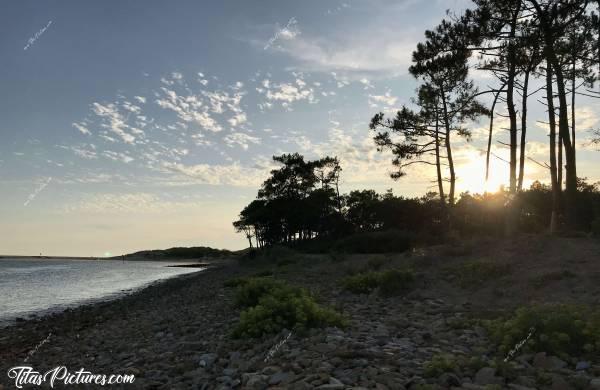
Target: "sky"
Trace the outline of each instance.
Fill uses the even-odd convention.
[[[414,167],[399,181],[390,180],[390,156],[376,151],[367,124],[376,112],[392,113],[412,99],[417,82],[407,71],[415,44],[451,10],[458,12],[471,4],[466,0],[430,1],[426,7],[417,0],[200,1],[21,1],[3,2],[0,21],[0,254],[29,255],[109,256],[145,249],[200,245],[232,249],[243,249],[246,240],[231,227],[240,210],[256,196],[256,191],[273,167],[272,155],[299,152],[309,158],[338,155],[342,163],[342,190],[372,188],[381,191],[391,188],[397,195],[418,196],[435,189],[431,168]],[[472,141],[458,140],[456,156],[459,191],[482,192],[487,118],[471,124]],[[600,181],[599,154],[589,145],[590,130],[598,126],[598,103],[582,100],[577,109],[579,175]],[[536,161],[548,161],[547,130],[541,122],[544,107],[531,107],[528,152]],[[496,188],[507,180],[506,131],[499,130],[494,146],[490,186]],[[547,181],[547,170],[528,161],[524,182]],[[473,76],[482,89],[495,82],[476,72]]]

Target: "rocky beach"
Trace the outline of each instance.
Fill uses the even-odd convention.
[[[309,255],[287,252],[281,254],[286,259],[246,261],[222,261],[207,270],[170,279],[116,300],[72,309],[46,317],[22,321],[1,331],[0,338],[0,389],[14,389],[16,383],[5,374],[11,367],[27,365],[42,373],[61,365],[72,371],[82,368],[97,374],[134,374],[134,384],[111,386],[115,388],[173,389],[420,389],[454,388],[471,389],[600,389],[600,362],[578,356],[558,357],[543,352],[529,353],[514,352],[505,364],[498,363],[505,359],[478,320],[496,317],[524,304],[539,303],[584,303],[596,308],[599,303],[600,243],[586,238],[552,240],[542,237],[523,237],[509,242],[482,242],[421,248],[402,254],[374,255]],[[233,278],[258,274],[267,275],[310,290],[322,304],[334,308],[349,320],[344,329],[333,327],[311,329],[305,332],[288,330],[254,339],[233,339],[230,332],[239,319],[240,309],[234,305],[235,289],[224,285]],[[399,296],[385,297],[376,293],[354,294],[341,288],[340,281],[347,276],[368,268],[384,269],[408,266],[415,270],[416,280],[413,290]],[[451,272],[453,266],[482,257],[507,266],[505,274],[469,284]],[[554,275],[567,268],[573,277],[546,277],[537,282],[544,273]]]

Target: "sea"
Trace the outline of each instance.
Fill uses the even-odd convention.
[[[33,315],[42,315],[97,301],[109,300],[134,291],[160,280],[192,272],[199,272],[203,268],[173,267],[168,266],[182,264],[173,262],[104,260],[70,259],[10,258],[0,258],[0,327],[13,324],[17,318],[27,318]]]

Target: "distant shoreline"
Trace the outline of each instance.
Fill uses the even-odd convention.
[[[146,261],[172,263],[180,263],[191,262],[195,266],[210,266],[216,261],[221,261],[221,258],[172,258],[150,257],[112,257],[84,257],[62,256],[22,256],[0,255],[0,260],[5,260],[9,259],[14,260],[26,260],[30,259],[37,260],[68,260],[72,261],[76,260],[97,261]],[[180,267],[183,265],[178,265],[176,266]]]

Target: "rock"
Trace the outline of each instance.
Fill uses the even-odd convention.
[[[200,366],[208,369],[209,368],[213,365],[217,358],[217,355],[213,353],[205,353],[207,354],[203,354],[200,356],[200,360],[199,362]]]
[[[551,389],[554,390],[570,390],[573,388],[566,381],[562,376],[554,374],[553,376],[552,374],[552,384]]]
[[[316,388],[316,389],[333,390],[342,390],[346,387],[342,384],[325,384],[317,387]]]
[[[237,369],[227,368],[222,371],[223,375],[232,377],[236,375],[237,373]]]
[[[320,343],[311,347],[311,350],[315,351],[322,354],[326,354],[336,349],[335,345],[331,344],[324,343]]]
[[[229,383],[232,381],[232,378],[228,376],[220,376],[215,379],[219,382],[228,384]]]
[[[244,375],[242,379],[245,384],[244,388],[255,390],[265,390],[268,386],[265,376],[259,374],[253,373],[242,374]]]
[[[476,374],[474,380],[475,384],[479,385],[496,384],[500,384],[503,382],[502,378],[495,376],[496,370],[495,368],[488,367],[484,367],[479,370]]]
[[[523,387],[530,387],[535,388],[536,386],[536,381],[535,377],[531,376],[518,376],[516,380],[517,384]]]
[[[594,378],[590,381],[589,386],[589,388],[592,389],[596,390],[600,390],[600,378]]]
[[[514,384],[509,384],[508,387],[514,390],[535,390],[535,387],[528,387],[520,385]]]
[[[558,358],[554,356],[546,356],[546,352],[540,352],[535,355],[533,362],[533,367],[538,368],[549,370],[558,370],[563,368],[567,366],[567,363]]]
[[[281,371],[280,367],[274,366],[267,366],[266,368],[265,366],[261,372],[264,375],[268,375],[266,376],[273,375],[280,372]]]
[[[462,385],[460,380],[455,374],[449,373],[444,373],[438,377],[438,384],[445,387],[458,386]]]
[[[468,390],[483,390],[486,388],[483,386],[470,383],[463,383],[461,387]]]
[[[269,378],[268,384],[271,385],[276,385],[280,383],[285,381],[289,377],[289,373],[283,372],[279,372],[274,374]]]
[[[582,370],[586,370],[590,368],[591,366],[590,362],[585,361],[581,361],[576,364],[576,370],[578,371]]]

